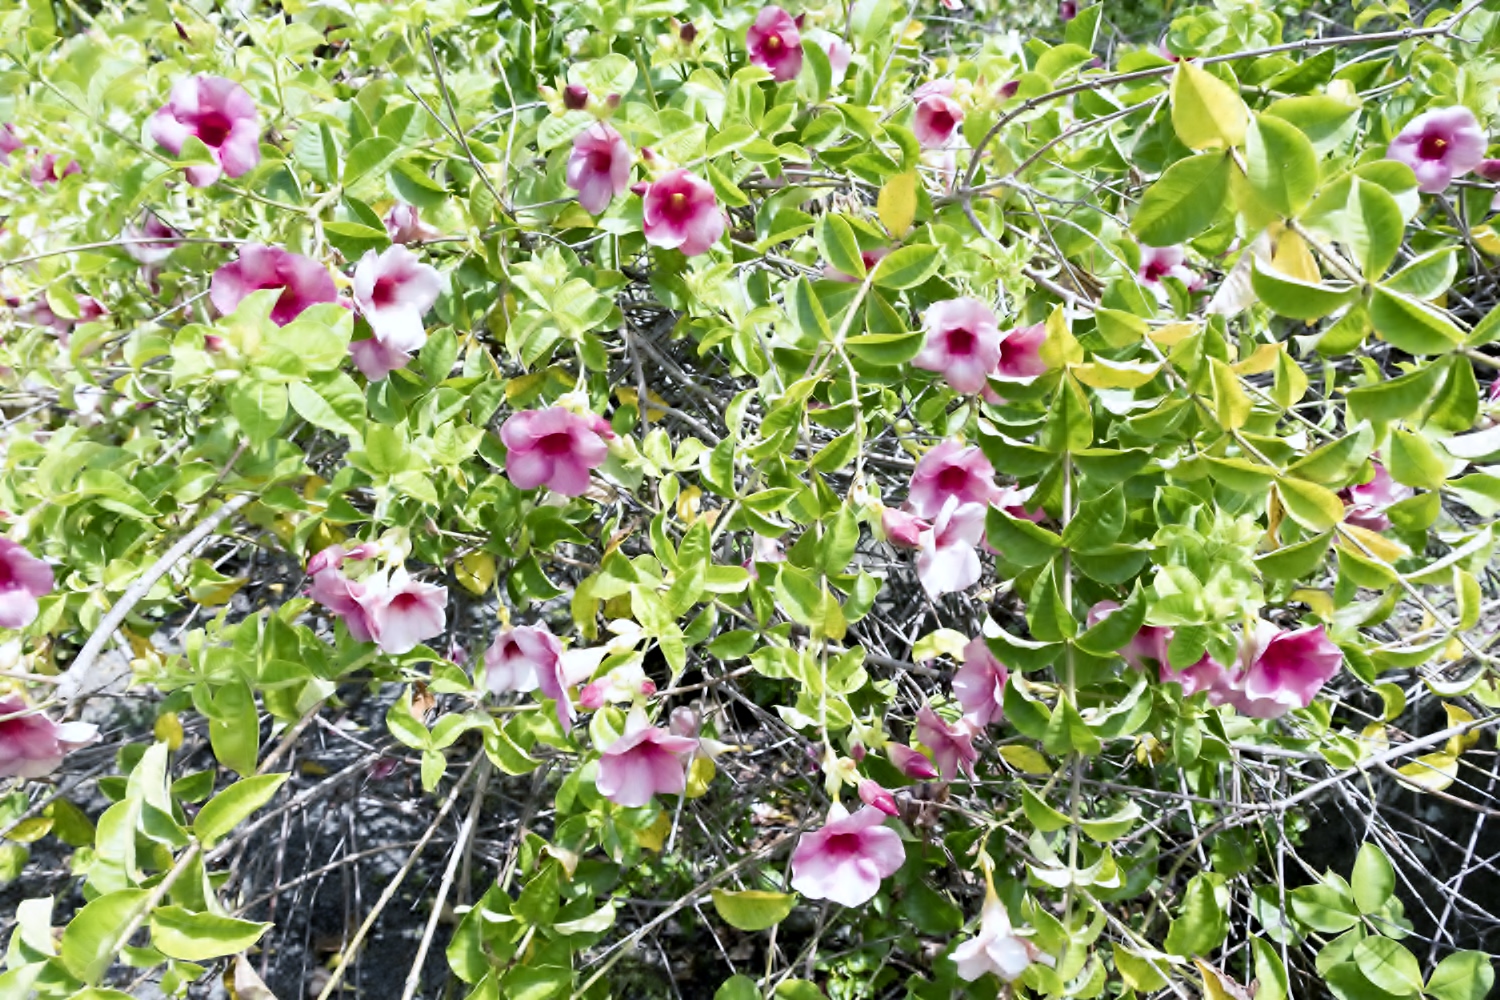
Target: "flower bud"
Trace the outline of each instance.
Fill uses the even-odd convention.
[[[598,682],[586,684],[579,692],[577,703],[580,708],[589,711],[595,711],[603,707],[605,700],[602,686]]]
[[[696,26],[691,22],[687,22],[680,27],[678,32],[680,40],[685,44],[691,45],[696,39],[698,32]]]
[[[570,84],[563,90],[563,105],[570,110],[580,110],[584,108],[589,100],[590,94],[587,88],[580,84]]]
[[[868,778],[858,781],[858,795],[862,802],[888,815],[893,816],[899,815],[899,809],[892,793],[873,780]]]
[[[1019,90],[1019,80],[1011,80],[1001,85],[997,92],[998,97],[1003,100],[1007,100],[1013,98]]]

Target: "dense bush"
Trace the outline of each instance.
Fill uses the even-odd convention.
[[[1496,190],[1500,4],[1289,3],[995,5],[987,0],[815,0],[793,11],[718,0],[204,2],[28,0],[0,12],[2,465],[0,775],[16,779],[0,803],[1,997],[205,996],[220,974],[239,998],[336,995],[368,965],[355,993],[375,997],[1208,997],[1481,1000],[1493,984],[1497,686],[1493,512],[1500,506]],[[329,877],[346,887],[331,923],[318,896]]]

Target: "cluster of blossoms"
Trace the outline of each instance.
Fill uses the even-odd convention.
[[[408,652],[420,643],[441,633],[447,624],[445,612],[448,596],[445,587],[414,580],[402,566],[382,570],[376,563],[380,547],[370,542],[346,549],[336,544],[323,549],[310,559],[307,569],[311,582],[308,594],[341,620],[354,640],[375,643],[384,653],[396,655]]]

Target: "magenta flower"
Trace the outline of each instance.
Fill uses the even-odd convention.
[[[896,508],[882,507],[882,529],[888,541],[895,546],[907,548],[917,548],[922,532],[931,527],[927,522],[906,511]]]
[[[408,204],[398,203],[391,208],[383,220],[389,238],[393,243],[404,244],[412,244],[434,239],[441,235],[438,230],[422,222],[416,207]]]
[[[963,664],[952,678],[952,689],[968,721],[980,728],[1002,720],[1004,715],[1003,699],[1009,671],[992,653],[983,636],[978,636],[966,645],[962,653]]]
[[[7,538],[0,538],[0,627],[15,629],[24,628],[36,618],[39,610],[38,600],[52,591],[54,584],[53,571],[47,563],[31,555],[24,547]]]
[[[862,803],[890,816],[898,816],[900,811],[895,800],[893,793],[871,779],[866,778],[859,781],[857,787],[858,794]]]
[[[997,490],[991,499],[991,503],[1013,517],[1039,523],[1047,517],[1042,507],[1026,507],[1035,492],[1035,486],[1022,488],[1011,484]]]
[[[0,697],[0,778],[15,777],[26,779],[37,779],[49,774],[59,766],[67,753],[93,742],[97,735],[97,726],[80,722],[57,724],[40,711],[31,711],[18,696]]]
[[[987,898],[982,913],[979,933],[955,948],[951,956],[957,967],[958,977],[971,983],[988,973],[993,973],[1004,982],[1015,982],[1033,961],[1033,947],[1023,938],[1015,934],[1004,904],[991,893]]]
[[[1384,512],[1394,504],[1415,495],[1413,488],[1396,483],[1382,464],[1372,460],[1373,477],[1366,482],[1345,488],[1339,494],[1345,505],[1345,521],[1350,524],[1377,532],[1389,529],[1392,524]]]
[[[1222,698],[1243,714],[1262,719],[1276,718],[1295,708],[1308,708],[1321,687],[1339,672],[1344,654],[1327,636],[1322,625],[1283,632],[1267,621],[1257,621],[1256,634],[1243,638],[1241,650],[1241,667],[1229,680]]]
[[[1486,137],[1473,113],[1463,105],[1426,111],[1410,121],[1390,144],[1386,156],[1411,167],[1418,179],[1418,190],[1425,193],[1442,192],[1454,178],[1469,173],[1485,159]]]
[[[484,654],[486,685],[491,693],[528,692],[538,689],[544,676],[551,678],[559,676],[562,668],[563,649],[559,641],[544,624],[537,626],[521,626],[502,630]]]
[[[57,172],[58,154],[49,152],[38,157],[32,164],[30,171],[30,179],[33,185],[40,186],[51,183],[59,183],[61,177],[81,173],[81,167],[76,160],[70,160],[60,174]]]
[[[964,113],[960,105],[945,92],[930,92],[923,94],[920,89],[915,96],[916,102],[913,125],[913,131],[920,145],[925,149],[942,149],[952,144],[959,135]]]
[[[419,349],[427,339],[423,317],[433,306],[442,291],[442,278],[438,271],[401,245],[393,245],[382,252],[367,250],[354,272],[353,293],[356,310],[368,323],[376,338],[387,348],[410,353]]]
[[[927,704],[918,711],[916,731],[917,739],[931,751],[940,776],[945,781],[952,780],[961,769],[972,779],[974,775],[973,766],[979,756],[972,742],[974,733],[964,720],[951,725],[944,720]]]
[[[860,252],[860,256],[866,272],[872,271],[877,263],[891,252],[887,246]],[[849,283],[853,283],[861,280],[835,268],[830,264],[824,264],[823,277],[828,280]]]
[[[904,744],[891,743],[886,745],[886,752],[892,764],[906,776],[918,780],[925,780],[937,777],[938,773],[932,762],[927,756]]]
[[[947,439],[928,451],[917,463],[909,485],[907,505],[916,516],[929,520],[936,517],[950,497],[957,498],[960,504],[986,504],[995,498],[994,469],[978,447],[962,445]]]
[[[411,361],[412,355],[408,352],[392,347],[377,337],[372,336],[365,339],[351,342],[349,348],[352,360],[361,373],[371,382],[376,382],[385,378],[393,371],[402,369]]]
[[[139,225],[128,222],[122,229],[122,248],[127,255],[143,265],[153,265],[165,260],[180,244],[176,241],[184,235],[154,213],[147,211]]]
[[[1048,366],[1040,355],[1040,350],[1046,339],[1045,324],[1040,323],[1022,328],[1015,328],[1004,334],[1000,342],[1000,358],[994,371],[998,377],[1012,379],[1027,379],[1036,377],[1048,371]]]
[[[670,795],[681,794],[686,788],[686,764],[698,746],[698,740],[671,734],[665,730],[650,725],[643,710],[636,708],[627,717],[625,732],[601,753],[596,784],[598,792],[620,806],[635,807],[648,805],[656,794]]]
[[[950,495],[929,528],[922,531],[919,537],[916,565],[919,580],[930,598],[965,590],[980,579],[982,569],[976,547],[985,539],[986,504],[962,503]]]
[[[579,202],[585,210],[596,215],[605,211],[615,196],[626,193],[630,183],[630,172],[633,159],[630,148],[618,131],[603,122],[595,122],[576,135],[566,169],[566,184],[578,193]]]
[[[719,207],[712,186],[684,169],[675,169],[663,175],[648,187],[643,197],[643,230],[648,243],[667,249],[680,249],[687,257],[702,254],[712,247],[724,233],[726,226],[725,216]]]
[[[397,569],[387,578],[375,577],[368,581],[358,601],[365,610],[371,637],[384,653],[396,655],[408,652],[421,642],[441,633],[446,625],[445,612],[448,596],[445,587],[413,581],[404,569]]]
[[[347,549],[342,545],[335,543],[324,548],[309,558],[306,569],[308,576],[314,576],[328,569],[340,570],[346,560],[362,561],[376,554],[376,546],[372,543],[361,543]]]
[[[312,305],[335,302],[338,298],[336,286],[326,267],[310,258],[275,247],[249,243],[241,247],[239,258],[220,267],[211,278],[209,298],[217,310],[224,315],[232,314],[243,300],[254,292],[266,289],[282,289],[269,317],[278,325],[286,325]]]
[[[194,135],[213,153],[216,164],[187,167],[186,174],[189,183],[196,187],[206,187],[219,179],[221,173],[235,179],[253,169],[259,162],[260,120],[254,101],[240,85],[215,75],[182,78],[173,86],[168,103],[156,112],[150,120],[150,133],[156,142],[174,155],[180,154],[187,138]]]
[[[801,835],[791,858],[792,888],[812,900],[827,899],[845,906],[856,907],[866,903],[878,893],[881,881],[901,868],[905,859],[905,851],[899,835],[884,826],[885,814],[867,804],[851,815],[841,804],[835,803],[830,809],[828,821],[821,829]]]
[[[1191,291],[1197,291],[1205,285],[1205,279],[1185,265],[1186,253],[1180,245],[1159,248],[1142,245],[1140,265],[1137,273],[1138,279],[1163,303],[1169,302],[1169,293],[1162,280],[1169,277],[1179,280]]]
[[[769,70],[775,82],[783,82],[794,79],[802,69],[803,55],[799,30],[795,20],[784,10],[774,5],[762,9],[747,31],[746,46],[751,63]]]
[[[929,307],[923,316],[926,335],[923,347],[912,362],[915,367],[941,373],[952,388],[961,393],[974,393],[986,388],[988,375],[996,369],[1001,357],[1001,335],[993,310],[976,298],[960,298],[937,303]]]
[[[542,486],[565,496],[579,496],[588,489],[590,470],[602,464],[608,453],[607,438],[613,437],[606,422],[596,416],[585,417],[555,405],[544,410],[531,410],[514,413],[501,427],[501,437],[508,450],[505,468],[508,477],[518,489],[530,489]]]
[[[11,153],[19,151],[24,148],[25,143],[20,139],[12,124],[6,123],[0,126],[0,165],[8,164]]]

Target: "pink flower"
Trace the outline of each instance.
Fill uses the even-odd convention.
[[[1500,159],[1488,158],[1483,160],[1474,168],[1474,172],[1482,179],[1493,183],[1500,180]]]
[[[960,105],[945,93],[928,93],[917,97],[913,126],[914,135],[924,149],[942,149],[952,144],[959,135],[964,113]]]
[[[803,55],[799,30],[795,20],[784,10],[774,5],[762,9],[747,31],[746,46],[751,63],[769,70],[775,82],[783,82],[794,79],[802,69]]]
[[[921,533],[930,527],[925,521],[906,511],[894,508],[882,507],[882,530],[890,543],[899,547],[916,548],[919,544]]]
[[[1442,192],[1454,178],[1468,173],[1484,160],[1486,137],[1473,113],[1463,105],[1426,111],[1410,121],[1388,147],[1386,157],[1407,164],[1416,174],[1419,191],[1426,193]]]
[[[924,313],[925,341],[921,350],[912,362],[915,367],[941,373],[952,388],[961,393],[974,393],[986,388],[988,374],[995,370],[1001,358],[1001,335],[993,310],[976,298],[960,298],[934,304]]]
[[[24,142],[19,138],[12,124],[7,123],[0,126],[0,164],[8,164],[10,154],[19,151],[24,148]]]
[[[61,345],[68,346],[72,329],[81,324],[96,321],[109,314],[103,305],[91,296],[77,296],[78,315],[75,319],[58,315],[53,311],[45,296],[39,296],[16,310],[16,316],[24,322],[54,330]]]
[[[1242,667],[1229,679],[1222,698],[1243,714],[1262,719],[1276,718],[1295,708],[1307,708],[1324,684],[1337,674],[1342,664],[1343,654],[1327,636],[1323,625],[1284,632],[1265,620],[1259,620],[1254,636],[1246,636],[1241,647]]]
[[[50,183],[58,183],[61,177],[81,173],[81,168],[77,160],[70,160],[59,176],[56,168],[59,158],[58,154],[49,152],[38,157],[32,164],[30,172],[30,179],[33,185],[40,186]]]
[[[555,405],[544,410],[521,411],[510,416],[501,428],[501,438],[507,448],[505,471],[512,483],[519,489],[530,489],[542,486],[565,496],[579,496],[588,489],[590,470],[602,464],[608,452],[605,434],[612,437],[607,425],[598,417],[585,417]]]
[[[408,352],[390,346],[374,335],[363,340],[352,341],[349,346],[351,357],[355,365],[369,381],[375,382],[385,378],[393,371],[402,369],[411,361],[412,355]]]
[[[1028,327],[1011,329],[1000,340],[1000,357],[994,373],[1001,378],[1016,379],[1027,379],[1036,377],[1048,371],[1048,366],[1040,355],[1040,350],[1046,339],[1045,324],[1039,323]]]
[[[401,245],[393,245],[382,252],[368,250],[355,268],[353,284],[354,303],[359,314],[368,322],[375,337],[387,348],[410,353],[419,349],[427,339],[423,317],[433,306],[442,290],[442,279],[438,271]]]
[[[1140,670],[1159,668],[1164,682],[1170,679],[1166,675],[1170,672],[1168,667],[1167,648],[1173,636],[1173,630],[1168,627],[1144,625],[1120,651],[1121,655],[1131,667]],[[1120,609],[1119,603],[1109,600],[1097,602],[1088,612],[1087,624],[1090,628]]]
[[[671,795],[683,793],[686,785],[685,764],[697,747],[697,740],[671,734],[661,728],[650,726],[643,710],[636,708],[627,717],[625,733],[604,750],[599,761],[596,787],[600,793],[620,806],[635,807],[648,805],[656,794]]]
[[[673,709],[669,717],[669,731],[674,735],[695,739],[700,735],[702,721],[699,713],[689,706],[680,706]]]
[[[535,690],[540,686],[542,677],[556,677],[560,674],[563,652],[561,643],[544,624],[539,626],[520,626],[502,630],[484,654],[486,684],[490,693],[527,692]]]
[[[421,221],[416,207],[408,204],[401,203],[393,206],[386,215],[384,222],[388,236],[393,243],[404,244],[418,243],[440,237],[439,231]]]
[[[567,186],[579,192],[579,202],[585,210],[596,215],[605,211],[615,196],[622,194],[629,188],[630,171],[633,160],[630,148],[618,131],[603,122],[596,122],[576,135],[566,169]]]
[[[0,777],[41,778],[58,768],[67,753],[93,742],[97,735],[97,727],[91,724],[76,722],[58,724],[39,711],[30,711],[19,696],[0,697]]]
[[[1181,686],[1183,697],[1190,697],[1202,691],[1210,691],[1210,700],[1216,704],[1222,703],[1219,699],[1228,681],[1227,671],[1206,651],[1197,662],[1179,671],[1172,669],[1165,655],[1159,660],[1158,677],[1161,683],[1176,683]]]
[[[322,568],[314,574],[307,594],[343,621],[351,637],[357,642],[371,641],[372,633],[368,615],[362,602],[366,589],[364,584],[351,580],[336,568]]]
[[[1410,487],[1396,483],[1382,464],[1372,460],[1373,475],[1371,479],[1364,483],[1345,488],[1339,494],[1345,505],[1345,522],[1372,531],[1384,531],[1392,526],[1384,512],[1395,503],[1415,495],[1415,491]]]
[[[886,745],[886,752],[892,764],[906,776],[918,780],[925,780],[937,777],[938,773],[932,762],[927,756],[903,744],[891,743]]]
[[[54,584],[53,571],[47,563],[31,555],[24,547],[7,538],[0,538],[0,627],[15,629],[24,628],[35,619],[39,611],[38,600],[52,591]]]
[[[992,653],[983,636],[978,636],[965,646],[962,655],[963,664],[952,678],[952,689],[965,713],[965,718],[979,728],[1002,720],[1004,713],[1003,703],[1005,687],[1008,680],[1008,670]]]
[[[1181,246],[1159,248],[1142,245],[1140,265],[1137,274],[1141,282],[1149,288],[1161,303],[1169,302],[1169,294],[1162,280],[1169,277],[1179,280],[1191,291],[1201,289],[1205,282],[1202,276],[1185,266],[1185,252]]]
[[[925,705],[918,711],[916,731],[917,739],[931,751],[940,776],[945,781],[952,780],[961,768],[972,780],[974,776],[973,767],[979,756],[972,743],[973,733],[967,723],[963,721],[953,724],[946,723],[929,705]]]
[[[225,316],[233,313],[242,300],[254,292],[266,289],[281,289],[281,294],[274,306],[270,318],[279,325],[287,325],[311,305],[335,302],[338,298],[336,286],[326,267],[310,258],[275,247],[249,243],[242,246],[238,259],[220,267],[212,277],[209,297],[216,309]]]
[[[878,783],[871,779],[865,778],[858,782],[857,790],[860,800],[866,805],[874,808],[887,815],[898,816],[900,811],[893,794]]]
[[[850,907],[864,905],[878,893],[881,881],[901,868],[905,858],[904,846],[896,831],[884,827],[885,814],[867,804],[851,815],[841,804],[835,803],[830,810],[827,823],[819,830],[802,834],[791,858],[792,888],[810,900],[826,899]]]
[[[184,235],[154,213],[147,211],[141,224],[129,223],[122,228],[122,248],[127,255],[141,264],[150,265],[159,263],[167,258],[180,245],[176,240]]]
[[[975,503],[960,503],[956,497],[949,497],[930,527],[920,533],[916,564],[919,580],[930,598],[967,589],[980,579],[982,571],[976,547],[985,539],[986,505]]]
[[[834,86],[838,86],[845,77],[853,55],[852,49],[841,39],[835,37],[828,41],[826,48],[831,71],[831,79]]]
[[[413,581],[403,569],[396,569],[387,580],[377,577],[370,579],[358,600],[365,611],[371,637],[384,653],[396,655],[408,652],[421,642],[442,632],[445,626],[445,609],[448,597],[445,587]]]
[[[1004,982],[1013,982],[1021,976],[1033,960],[1032,947],[1025,939],[1015,934],[1004,904],[991,894],[982,909],[980,932],[954,949],[951,956],[957,967],[958,977],[971,983],[988,973],[993,973]]]
[[[216,164],[187,167],[186,174],[189,183],[197,187],[205,187],[217,181],[222,173],[234,179],[253,169],[259,162],[260,120],[254,101],[242,86],[214,75],[182,78],[173,87],[168,103],[155,113],[150,120],[150,133],[155,141],[174,155],[180,154],[187,138],[194,135],[211,151]]]
[[[991,499],[991,503],[1013,517],[1039,523],[1046,519],[1045,509],[1039,507],[1028,508],[1026,504],[1032,497],[1035,491],[1035,486],[1023,488],[1011,485],[997,490]]]
[[[686,256],[694,256],[705,252],[719,240],[726,228],[725,216],[719,207],[712,186],[682,168],[667,172],[650,185],[643,196],[643,230],[648,243],[668,249],[680,249]]]
[[[886,246],[874,249],[860,252],[860,256],[866,272],[873,270],[876,264],[891,252]],[[823,277],[828,280],[850,283],[860,281],[855,276],[847,274],[835,268],[830,264],[824,264]]]
[[[907,505],[916,516],[926,519],[935,518],[950,497],[957,498],[960,504],[989,503],[995,496],[994,469],[978,447],[961,445],[955,441],[946,440],[931,449],[917,462],[909,487]]]

